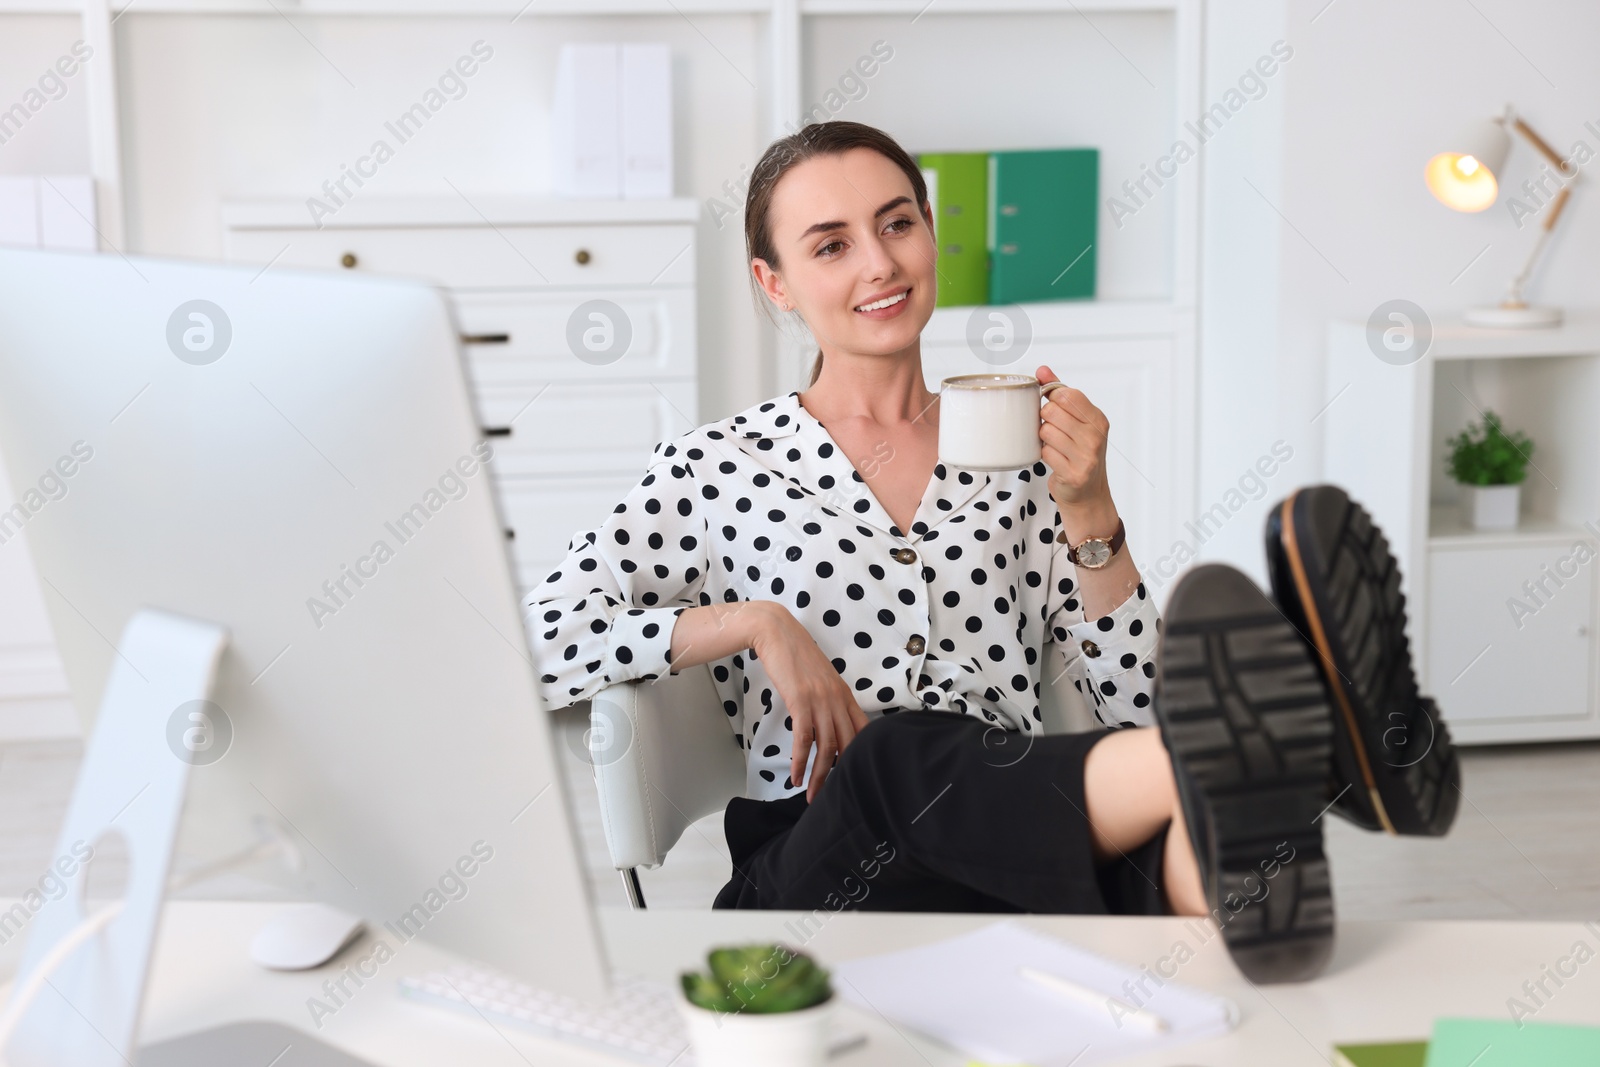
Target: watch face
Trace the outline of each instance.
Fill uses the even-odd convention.
[[[1097,538],[1090,538],[1077,548],[1078,565],[1093,569],[1103,566],[1110,560],[1111,552],[1108,542]]]

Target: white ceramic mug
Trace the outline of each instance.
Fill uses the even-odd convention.
[[[1035,377],[1017,374],[968,374],[943,379],[941,383],[938,454],[940,461],[966,469],[995,471],[1025,468],[1041,460],[1040,427],[1041,400],[1064,383],[1058,381],[1042,384]]]

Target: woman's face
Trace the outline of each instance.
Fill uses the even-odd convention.
[[[751,261],[759,282],[779,306],[788,303],[798,311],[824,350],[870,355],[894,354],[916,344],[932,313],[936,296],[936,250],[930,213],[919,213],[908,177],[893,162],[870,148],[856,148],[842,154],[815,157],[793,167],[776,185],[768,222],[782,268],[779,276],[760,258]],[[864,312],[862,305],[879,303],[892,298],[890,305]]]

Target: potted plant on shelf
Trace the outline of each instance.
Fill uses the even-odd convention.
[[[818,1067],[825,1062],[830,1023],[835,1002],[828,973],[805,954],[777,943],[716,948],[707,955],[709,972],[682,972],[680,1005],[699,1067]]]
[[[1534,447],[1533,442],[1520,431],[1504,432],[1500,418],[1491,411],[1485,411],[1482,424],[1469,423],[1466,429],[1446,442],[1451,451],[1448,465],[1449,473],[1463,488],[1463,518],[1474,530],[1513,530],[1518,524],[1520,490]]]

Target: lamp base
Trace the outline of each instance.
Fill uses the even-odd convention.
[[[1464,320],[1468,325],[1501,328],[1551,328],[1560,326],[1564,320],[1561,308],[1521,305],[1502,305],[1472,308],[1465,311]]]

